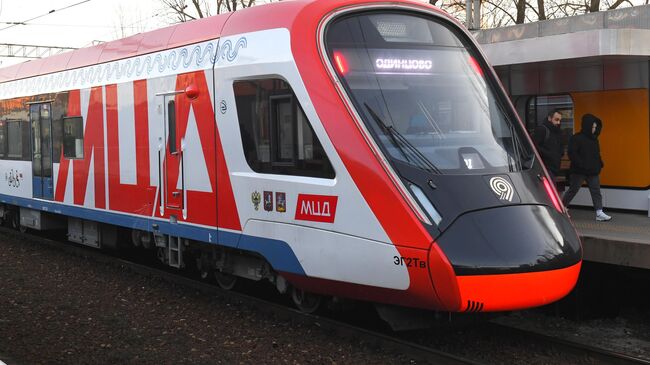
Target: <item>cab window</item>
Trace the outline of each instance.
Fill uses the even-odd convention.
[[[263,79],[257,80],[235,81],[234,91],[244,154],[251,169],[257,172],[275,174],[305,176],[331,179],[335,177],[334,170],[320,142],[289,84],[280,79]]]

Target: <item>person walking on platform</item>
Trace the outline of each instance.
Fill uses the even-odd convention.
[[[579,190],[583,181],[587,182],[596,214],[596,221],[608,221],[612,218],[603,212],[599,175],[604,165],[600,153],[600,149],[598,139],[602,129],[602,120],[591,114],[585,114],[582,118],[582,130],[571,137],[569,141],[569,158],[571,163],[570,168],[570,186],[563,197],[563,203],[567,207]]]
[[[557,109],[548,113],[547,118],[544,122],[536,127],[533,134],[533,140],[542,160],[551,176],[551,180],[555,182],[557,177],[560,173],[561,159],[564,152],[562,144],[562,132],[560,126],[562,115]]]

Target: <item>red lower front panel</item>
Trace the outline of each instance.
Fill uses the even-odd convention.
[[[433,245],[429,255],[429,268],[432,279],[428,278],[427,270],[409,268],[411,284],[407,290],[396,290],[316,278],[287,273],[280,273],[293,284],[304,290],[316,293],[375,302],[434,310],[456,312],[489,312],[518,310],[545,305],[558,300],[565,296],[575,287],[580,271],[581,263],[562,269],[512,274],[495,274],[455,276],[453,269],[437,246]],[[415,250],[401,248],[401,253],[413,254]],[[381,270],[377,270],[376,275],[382,275]]]
[[[547,271],[511,274],[464,276],[457,277],[460,294],[461,304],[459,311],[505,311],[516,310],[545,305],[558,300],[565,296],[574,288],[580,272],[581,262],[567,268]]]

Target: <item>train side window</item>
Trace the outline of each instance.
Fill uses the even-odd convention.
[[[62,155],[63,137],[63,116],[58,113],[55,117],[53,110],[52,126],[51,130],[52,136],[52,155],[54,163],[59,162]]]
[[[335,178],[335,172],[323,148],[289,84],[280,79],[264,79],[260,80],[235,81],[234,90],[244,154],[249,165],[255,172],[325,178]]]
[[[6,121],[0,121],[0,159],[5,159],[7,154],[7,125]]]
[[[167,105],[168,124],[169,144],[169,150],[170,154],[177,153],[176,128],[176,121],[175,116],[176,118],[175,107],[175,100],[170,100]]]
[[[71,159],[84,159],[83,126],[83,118],[78,116],[76,117],[68,117],[63,119],[63,150],[64,158]]]
[[[31,158],[30,129],[30,123],[18,120],[9,120],[5,122],[6,124],[6,151],[5,158],[15,160],[28,160]]]

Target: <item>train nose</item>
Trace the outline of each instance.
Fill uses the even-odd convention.
[[[558,300],[570,292],[576,283],[580,268],[582,252],[579,239],[568,218],[549,207],[538,205],[517,205],[474,211],[460,216],[435,242],[447,257],[455,272],[460,298],[460,311],[502,311],[542,305]]]

